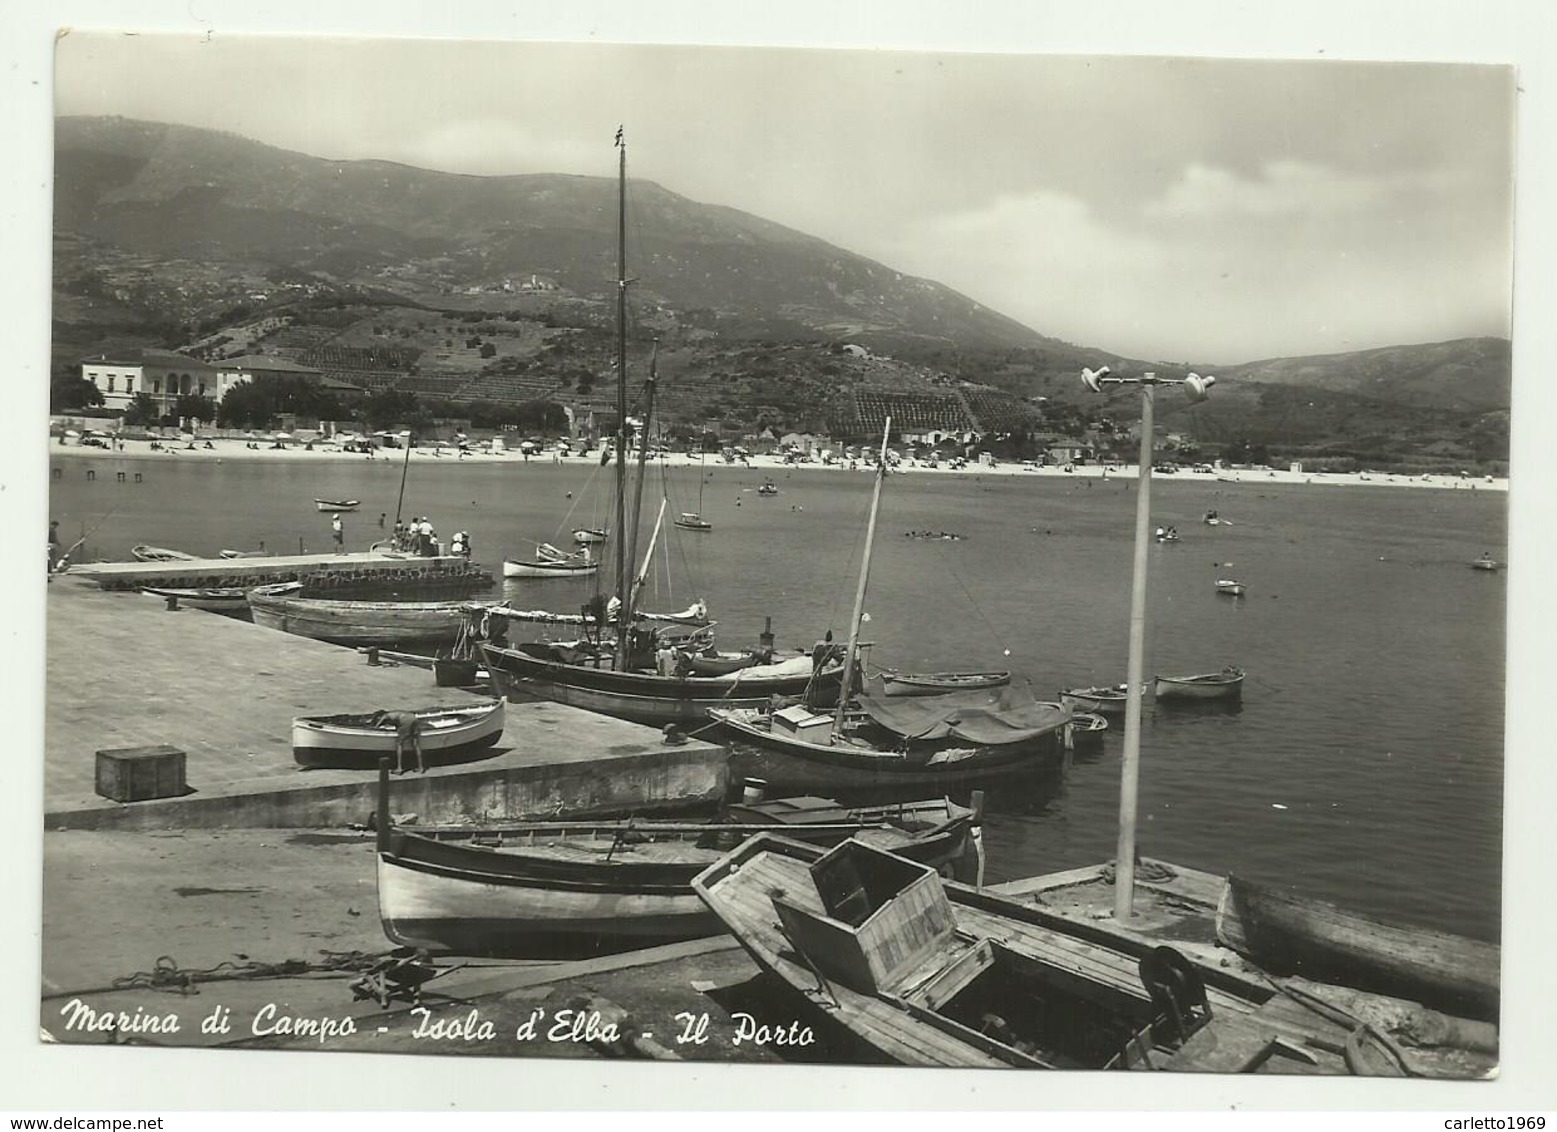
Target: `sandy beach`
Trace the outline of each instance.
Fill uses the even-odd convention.
[[[404,449],[377,450],[373,455],[343,451],[338,444],[316,442],[310,451],[300,442],[277,448],[268,442],[231,438],[212,438],[208,449],[203,438],[193,449],[184,442],[164,442],[155,450],[147,440],[125,440],[121,450],[82,445],[74,437],[63,443],[53,436],[49,448],[50,459],[83,459],[139,461],[182,461],[401,462],[407,458]],[[1156,472],[1154,479],[1327,486],[1390,486],[1458,490],[1508,491],[1508,478],[1443,474],[1408,475],[1378,472],[1341,473],[1282,470],[1260,467],[1231,467],[1199,472],[1183,469],[1170,473]],[[1018,462],[1002,462],[992,466],[973,462],[955,470],[943,462],[937,468],[906,459],[893,468],[893,472],[919,475],[1008,476],[1043,478],[1137,478],[1137,468],[1090,465],[1032,467]],[[553,450],[526,455],[514,450],[496,454],[485,448],[462,453],[447,445],[440,448],[421,446],[411,449],[410,460],[420,467],[432,463],[565,464],[582,466],[598,461],[598,453],[560,456]],[[787,463],[778,456],[754,455],[731,466],[718,457],[702,459],[682,452],[652,458],[666,467],[743,467],[760,472],[850,474],[849,464],[811,462]],[[868,466],[862,463],[853,469],[854,474],[867,474]]]

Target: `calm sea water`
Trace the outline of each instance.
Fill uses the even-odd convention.
[[[1483,550],[1504,558],[1507,495],[1483,491],[1285,486],[1180,475],[1153,480],[1153,522],[1177,524],[1182,542],[1151,547],[1147,672],[1196,673],[1236,663],[1248,672],[1241,709],[1230,713],[1147,708],[1143,719],[1139,846],[1143,855],[1300,887],[1312,895],[1471,936],[1497,938],[1500,903],[1505,577],[1467,568]],[[867,605],[873,664],[909,669],[1009,669],[1046,699],[1064,687],[1125,679],[1135,487],[1131,481],[907,473],[886,481]],[[662,492],[671,500],[645,606],[665,610],[707,599],[725,648],[754,643],[769,616],[781,646],[808,647],[826,628],[847,635],[872,483],[867,473],[712,466],[653,472],[645,494],[644,542]],[[361,510],[344,516],[348,546],[364,549],[395,518],[401,464],[124,461],[65,461],[50,502],[67,544],[89,529],[88,556],[122,560],[138,542],[202,553],[259,545],[281,553],[329,548],[329,516],[316,512],[313,497],[361,499]],[[480,562],[527,553],[539,540],[564,544],[575,525],[610,525],[608,472],[589,462],[470,465],[414,458],[405,490],[404,514],[429,516],[443,537],[469,530]],[[1105,861],[1114,854],[1122,726],[1107,735],[1102,754],[1072,765],[1062,782],[1007,782],[989,787],[991,880]],[[493,590],[527,608],[575,609],[595,586],[566,582],[513,582]],[[672,515],[700,508],[715,530],[697,535],[670,527]],[[1230,572],[1250,587],[1242,601],[1216,595],[1211,583]],[[754,490],[770,472],[781,494],[762,498]],[[904,537],[923,530],[961,534],[957,541]],[[1212,507],[1230,523],[1213,529],[1198,521]],[[118,469],[143,472],[143,483],[116,483]]]

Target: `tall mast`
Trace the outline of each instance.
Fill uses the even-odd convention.
[[[626,487],[627,409],[626,337],[627,331],[626,202],[626,143],[620,126],[615,137],[619,155],[618,259],[616,349],[618,426],[616,442],[616,487],[617,595],[620,609],[625,613],[630,587],[633,548],[626,545]],[[619,636],[625,638],[625,630],[619,630]]]
[[[630,525],[625,544],[629,557],[636,554],[636,543],[641,515],[641,499],[645,478],[645,468],[649,438],[649,426],[652,415],[656,382],[657,348],[658,344],[656,339],[644,390],[645,398],[643,422],[641,426],[638,459],[638,474],[635,481],[629,521]],[[617,670],[625,670],[630,650],[630,631],[634,621],[634,603],[641,579],[636,583],[632,583],[620,605],[617,644]]]
[[[886,473],[886,457],[891,421],[890,416],[886,419],[871,506],[862,565],[850,627],[850,633],[845,658],[845,663],[834,722],[834,735],[841,733],[848,701],[852,691],[851,685],[858,647],[859,628],[863,614],[877,517],[882,486]]]

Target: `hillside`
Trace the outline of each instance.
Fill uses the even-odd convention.
[[[313,367],[362,390],[410,392],[431,406],[557,402],[579,413],[612,410],[616,180],[560,175],[465,177],[377,161],[329,162],[214,131],[114,118],[60,118],[56,136],[54,370],[65,373],[81,355],[149,345],[182,350],[212,359],[260,352]],[[1129,359],[1041,334],[932,281],[913,278],[824,241],[724,206],[694,202],[651,182],[631,181],[629,192],[633,381],[641,380],[652,338],[659,343],[660,419],[686,425],[818,431],[862,423],[860,406],[895,388],[909,398],[899,411],[944,418],[948,428],[1108,440],[1136,418],[1138,405],[1129,395],[1098,401],[1076,379],[1082,365],[1182,374],[1189,366]],[[1477,339],[1196,369],[1220,378],[1213,401],[1192,409],[1172,398],[1160,399],[1159,419],[1203,450],[1268,452],[1357,461],[1506,462],[1511,353],[1507,340]]]

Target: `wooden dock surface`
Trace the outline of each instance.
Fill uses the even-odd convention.
[[[64,576],[48,586],[44,789],[48,828],[99,826],[327,825],[369,814],[376,774],[349,770],[301,770],[291,756],[291,723],[295,716],[423,707],[476,701],[472,693],[435,686],[428,670],[407,665],[369,665],[364,654],[187,607],[172,611],[155,596],[104,591]],[[504,809],[586,812],[699,800],[723,793],[726,752],[719,746],[695,741],[669,748],[657,730],[549,702],[508,704],[505,730],[493,758],[396,778],[396,811],[418,810],[426,821],[509,815]],[[95,794],[96,751],[168,744],[186,752],[189,795],[121,805]]]

